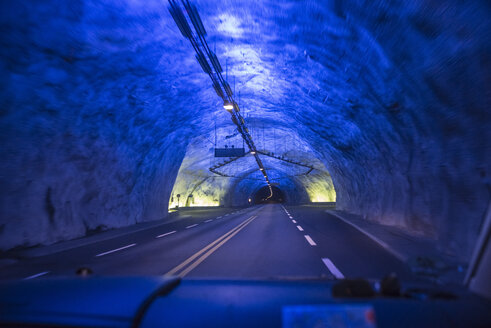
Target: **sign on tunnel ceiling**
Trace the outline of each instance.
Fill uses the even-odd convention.
[[[245,155],[245,151],[244,148],[215,148],[215,157],[241,157]]]

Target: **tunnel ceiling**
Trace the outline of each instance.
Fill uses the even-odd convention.
[[[195,1],[208,32],[207,40],[228,72],[228,80],[240,95],[240,106],[258,144],[319,168],[318,172],[300,179],[291,176],[296,171],[268,158],[264,163],[282,183],[285,193],[297,191],[298,200],[304,200],[317,190],[334,190],[338,208],[362,215],[367,219],[399,226],[437,238],[446,250],[467,257],[490,196],[489,177],[491,159],[489,150],[490,130],[490,6],[486,1],[262,1],[251,5],[251,1]],[[189,44],[180,34],[163,1],[53,1],[2,2],[1,15],[1,54],[1,197],[0,246],[4,249],[77,237],[93,229],[116,227],[165,217],[175,181],[192,189],[203,179],[218,191],[210,194],[210,199],[234,203],[261,187],[254,179],[257,174],[246,156],[240,166],[226,168],[248,179],[209,178],[215,125],[219,132],[218,145],[234,132],[230,118],[196,60]],[[178,173],[190,176],[179,180]]]

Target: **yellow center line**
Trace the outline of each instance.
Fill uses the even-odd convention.
[[[230,239],[244,227],[258,216],[252,216],[241,223],[205,247],[191,256],[183,262],[165,274],[164,276],[170,276],[174,275],[179,271],[183,269],[193,261],[204,253],[213,248],[213,249],[204,255],[202,259],[197,259],[198,264],[194,265],[190,265],[190,268],[183,270],[179,276],[182,277],[188,273],[217,249]]]
[[[256,218],[258,216],[254,216],[256,217],[251,218],[248,222],[235,231],[225,239],[215,246],[210,250],[203,255],[179,274],[180,277],[184,277],[186,275],[195,268],[219,248],[238,233]]]

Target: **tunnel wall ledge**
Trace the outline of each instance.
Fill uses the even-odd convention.
[[[459,257],[458,254],[449,254],[446,250],[438,248],[438,240],[433,237],[429,237],[418,231],[413,231],[397,226],[390,226],[367,220],[358,215],[340,210],[326,210],[326,212],[351,225],[385,249],[400,260],[406,263],[414,270],[428,270],[432,266],[431,270],[437,270],[432,273],[438,273],[440,281],[456,283],[460,284],[464,277],[465,270],[463,270],[467,265],[467,260]],[[419,267],[421,260],[428,264],[428,268]]]
[[[6,255],[10,257],[34,258],[37,257],[54,254],[68,250],[115,238],[154,228],[160,225],[170,223],[177,220],[177,213],[170,213],[165,218],[137,223],[126,227],[113,228],[93,234],[81,236],[73,239],[61,240],[55,243],[49,244],[40,244],[27,247],[19,246],[13,249],[6,250]]]

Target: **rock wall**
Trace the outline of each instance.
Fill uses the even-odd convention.
[[[469,257],[490,197],[491,133],[491,59],[491,10],[487,1],[412,1],[396,2],[374,1],[265,1],[252,7],[249,1],[227,0],[218,2],[196,1],[208,32],[208,39],[230,75],[235,77],[244,114],[260,147],[324,166],[332,178],[338,208],[363,215],[366,219],[399,226],[438,238],[441,248],[464,259]],[[201,70],[187,41],[181,36],[162,1],[51,1],[3,1],[0,6],[0,57],[0,249],[33,245],[77,237],[91,230],[118,227],[165,216],[173,185],[188,144],[199,135],[213,136],[213,123],[223,128],[231,124],[206,75]],[[228,194],[255,189],[246,183],[236,185],[228,182]],[[246,174],[251,165],[229,168],[237,174]],[[270,162],[271,169],[283,174],[289,170]],[[195,164],[207,172],[208,163]]]
[[[3,2],[2,7],[2,32],[1,62],[0,181],[0,249],[49,243],[82,236],[91,231],[124,226],[147,220],[160,219],[167,215],[168,197],[185,151],[182,147],[188,140],[189,116],[172,111],[178,91],[164,86],[166,69],[159,61],[163,50],[156,46],[152,50],[152,41],[140,42],[140,49],[135,49],[130,39],[109,40],[116,27],[130,22],[121,23],[126,18],[114,16],[117,8],[94,8],[80,1],[45,3]],[[139,26],[127,30],[129,36]],[[184,120],[188,128],[178,126]]]

